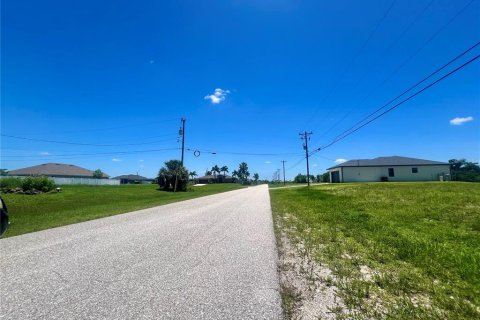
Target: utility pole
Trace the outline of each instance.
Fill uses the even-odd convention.
[[[304,140],[304,144],[303,146],[305,151],[307,163],[307,182],[308,186],[310,186],[310,182],[309,165],[309,157],[308,146],[309,136],[314,133],[305,131],[304,133],[299,133],[299,136],[300,134],[302,140]]]
[[[287,161],[283,160],[281,161],[283,165],[283,182],[284,186],[286,185],[285,176],[285,162]]]
[[[184,163],[184,151],[185,133],[185,123],[186,119],[185,118],[181,118],[182,126],[180,129],[180,132],[179,132],[182,137],[182,145],[181,162],[182,167]]]

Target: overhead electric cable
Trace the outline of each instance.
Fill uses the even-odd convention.
[[[335,123],[319,136],[321,137],[325,136],[329,132],[349,116],[354,109],[361,105],[379,88],[389,81],[406,65],[428,45],[432,41],[452,23],[457,18],[461,15],[466,8],[472,4],[476,0],[471,0],[457,12],[443,25],[416,50],[413,54],[408,57],[391,73],[379,84],[375,87],[358,103],[345,114],[340,120]]]
[[[456,61],[480,45],[480,41],[461,53],[442,66],[438,68],[433,72],[407,89],[385,104],[379,108],[375,110],[365,117],[358,121],[357,121],[355,125],[346,130],[347,131],[352,130],[356,126],[367,120],[369,118],[397,100],[423,83]],[[341,135],[340,133],[336,138]]]
[[[342,140],[369,124],[403,104],[423,92],[432,87],[443,80],[462,69],[476,60],[480,58],[479,54],[468,61],[431,83],[427,85],[413,94],[398,103],[371,119],[367,122],[361,125],[353,130],[350,129],[345,131],[336,138],[331,142],[324,146],[316,149],[315,152],[318,152],[327,148]],[[352,127],[352,128],[358,125],[358,124]]]
[[[100,131],[104,131],[120,129],[135,127],[141,126],[145,126],[162,123],[169,122],[178,121],[181,117],[177,117],[175,118],[163,119],[159,119],[155,121],[146,122],[142,123],[137,123],[125,125],[109,127],[98,127],[86,129],[76,130],[67,130],[61,131],[57,130],[50,132],[34,133],[30,132],[27,134],[48,134],[69,133],[85,132]]]
[[[17,156],[10,156],[0,155],[0,158],[8,158],[12,157],[17,158],[37,158],[46,159],[55,157],[74,156],[78,156],[101,155],[106,155],[129,154],[133,154],[144,153],[164,151],[178,150],[181,148],[164,148],[160,149],[156,149],[140,150],[126,151],[104,152],[87,153],[71,154],[64,154],[39,156],[40,155],[30,156],[19,155]]]
[[[134,146],[141,145],[157,143],[162,142],[170,141],[173,139],[168,139],[156,141],[136,143],[113,144],[103,144],[85,143],[77,142],[61,141],[45,139],[31,138],[16,136],[11,135],[1,134],[1,136],[9,138],[22,140],[42,142],[49,143],[61,144],[76,145],[86,146],[107,147],[130,146]]]
[[[193,152],[197,151],[210,154],[223,154],[238,155],[259,156],[273,156],[292,155],[296,155],[300,154],[298,152],[286,153],[253,153],[239,152],[219,151],[209,150],[190,148],[185,149],[188,151],[193,151]]]
[[[384,13],[381,18],[362,45],[353,56],[349,62],[341,73],[336,79],[333,85],[329,91],[325,94],[321,100],[322,103],[329,98],[332,94],[337,88],[341,80],[349,70],[352,66],[356,60],[367,46],[382,24],[386,18],[388,16],[396,1],[397,0],[393,0],[390,5]],[[311,121],[317,114],[321,107],[321,105],[316,108],[312,115],[305,124],[308,125]],[[331,108],[326,117],[330,115],[333,110]]]

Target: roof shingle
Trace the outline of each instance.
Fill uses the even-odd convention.
[[[366,159],[350,160],[340,164],[334,166],[327,169],[328,170],[335,168],[344,167],[359,167],[382,166],[391,166],[430,165],[449,165],[449,163],[428,160],[412,158],[397,156],[393,156],[389,157],[379,157],[372,159]]]
[[[39,165],[20,169],[9,171],[9,175],[16,176],[14,175],[23,176],[41,175],[48,176],[58,176],[85,177],[92,178],[94,171],[89,170],[81,167],[69,164],[51,163],[47,163]],[[104,173],[103,175],[104,179],[110,177]]]

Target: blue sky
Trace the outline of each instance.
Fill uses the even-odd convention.
[[[37,1],[7,0],[2,2],[1,114],[1,167],[11,170],[47,162],[71,163],[94,170],[98,168],[113,176],[131,173],[154,177],[165,160],[180,158],[178,131],[182,115],[186,118],[186,148],[202,151],[198,158],[186,151],[185,166],[202,174],[214,164],[229,166],[231,172],[242,161],[248,162],[251,173],[258,172],[261,178],[270,178],[285,159],[288,178],[306,170],[299,132],[306,130],[313,132],[309,143],[312,148],[323,146],[366,115],[480,40],[480,0],[362,1],[235,0],[225,1]],[[456,157],[480,162],[480,64],[477,60],[447,79],[338,143],[314,155],[310,161],[312,174],[322,173],[337,160],[397,155],[444,161]],[[58,143],[16,139],[4,135],[69,143]],[[465,61],[480,53],[478,47],[461,60]],[[449,122],[457,117],[466,119],[456,126]]]

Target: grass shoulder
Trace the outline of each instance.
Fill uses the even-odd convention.
[[[275,221],[293,242],[300,243],[319,264],[326,266],[333,272],[340,295],[353,316],[362,319],[376,318],[409,319],[439,318],[446,319],[472,319],[480,317],[480,202],[480,184],[451,182],[445,183],[371,183],[324,185],[308,188],[274,189],[270,191]]]
[[[27,233],[95,219],[166,204],[238,189],[243,187],[238,184],[214,184],[198,187],[189,187],[189,191],[172,193],[158,190],[158,185],[131,185],[109,186],[87,186],[83,185],[71,186],[62,186],[62,192],[36,195],[6,194],[2,195],[7,205],[11,224],[3,237],[9,237]]]

